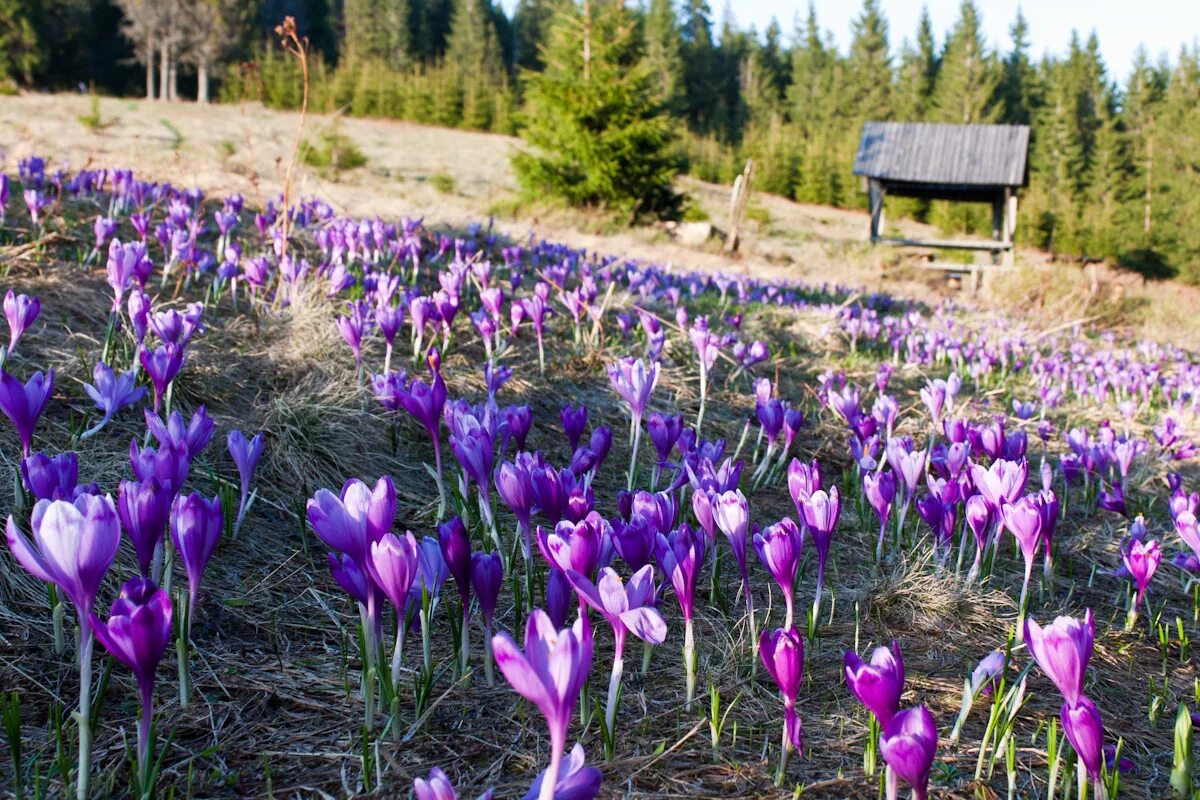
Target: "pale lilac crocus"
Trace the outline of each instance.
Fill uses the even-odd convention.
[[[631,458],[627,484],[627,490],[632,490],[636,470],[637,454],[641,436],[641,422],[647,403],[659,377],[659,366],[657,362],[646,363],[643,359],[636,359],[625,357],[607,367],[608,374],[612,385],[617,394],[628,404],[631,416],[630,438],[631,448]]]
[[[741,586],[749,622],[752,642],[757,645],[758,637],[752,595],[750,589],[749,574],[746,554],[750,522],[748,500],[739,489],[715,495],[712,500],[714,522],[726,536],[735,557],[741,578]]]
[[[1094,622],[1092,612],[1088,608],[1082,621],[1074,617],[1060,616],[1044,628],[1032,619],[1026,619],[1023,631],[1023,638],[1037,664],[1056,686],[1068,704],[1075,705],[1083,693],[1083,684],[1087,665],[1092,653],[1094,640]]]
[[[613,738],[619,690],[623,673],[623,653],[627,635],[631,633],[646,642],[660,645],[666,638],[666,625],[660,613],[653,607],[654,593],[654,566],[647,564],[631,577],[628,583],[624,583],[612,567],[603,567],[596,585],[585,575],[573,570],[566,570],[566,576],[583,601],[597,610],[611,625],[614,637],[614,654],[607,699],[605,719],[608,735]]]
[[[829,491],[819,490],[808,496],[802,503],[804,520],[818,554],[818,568],[817,583],[812,611],[812,624],[815,628],[819,620],[820,603],[826,566],[833,534],[840,516],[841,506],[839,490],[837,486],[833,486]]]
[[[427,779],[418,778],[413,781],[413,793],[415,800],[458,800],[456,790],[444,772],[439,768],[435,767],[430,772]],[[493,791],[489,788],[476,800],[493,800]]]
[[[397,619],[397,629],[391,665],[391,679],[393,688],[398,692],[407,624],[407,605],[410,592],[419,571],[418,545],[412,531],[407,531],[402,537],[388,531],[370,544],[365,561],[366,574],[395,608]],[[364,585],[359,601],[361,615],[366,618],[371,588]],[[343,556],[343,563],[347,558],[354,564],[350,556]],[[368,719],[372,716],[368,709]]]
[[[98,361],[93,369],[93,383],[84,383],[84,390],[94,402],[97,409],[102,412],[102,419],[79,436],[81,440],[91,437],[103,429],[116,413],[126,407],[134,405],[141,401],[147,391],[146,387],[140,387],[136,385],[137,376],[134,370],[118,375],[103,361]]]
[[[1015,502],[1006,504],[1000,508],[1001,517],[1005,526],[1014,536],[1024,557],[1024,576],[1019,604],[1017,627],[1021,629],[1027,606],[1029,584],[1035,559],[1038,553],[1044,520],[1042,512],[1035,495],[1026,495]]]
[[[497,665],[515,691],[538,708],[546,719],[551,741],[551,760],[547,771],[551,776],[559,774],[571,717],[591,665],[594,645],[590,629],[586,628],[581,616],[570,629],[555,630],[545,612],[534,608],[527,621],[524,653],[506,632],[493,636],[493,647]],[[554,800],[556,786],[544,780],[538,800]]]
[[[62,590],[75,606],[79,625],[78,656],[80,675],[80,699],[76,719],[79,729],[79,769],[76,783],[78,800],[87,800],[90,771],[91,737],[91,675],[94,638],[91,623],[91,614],[99,587],[116,555],[120,540],[119,520],[111,497],[83,494],[71,502],[42,500],[35,505],[31,516],[32,542],[19,530],[12,516],[8,518],[6,530],[7,543],[18,563],[35,577]]]

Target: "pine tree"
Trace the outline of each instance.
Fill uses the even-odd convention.
[[[715,126],[712,101],[718,90],[717,55],[712,35],[711,10],[706,0],[684,0],[681,22],[681,53],[684,69],[683,77],[684,113],[693,129],[703,132],[711,132]]]
[[[39,46],[36,32],[20,0],[0,0],[0,88],[8,81],[18,80],[27,84],[32,81],[32,74],[39,61]]]
[[[494,111],[492,97],[504,88],[505,72],[492,16],[491,5],[487,0],[456,0],[446,47],[445,62],[454,77],[461,106],[461,125],[473,129],[487,129]]]
[[[941,59],[941,63],[932,100],[932,118],[937,121],[961,123],[995,122],[1001,110],[996,97],[1001,73],[997,68],[994,55],[987,50],[983,36],[981,15],[973,0],[962,0],[959,17],[948,37]]]
[[[526,75],[527,125],[521,134],[531,149],[514,155],[513,166],[522,188],[531,194],[556,196],[573,205],[600,206],[628,214],[630,219],[647,215],[670,216],[677,214],[682,200],[671,185],[679,167],[673,154],[674,128],[655,100],[653,75],[642,58],[634,21],[620,0],[585,0],[581,3],[564,2],[556,11],[542,56],[545,71]]]
[[[852,39],[846,64],[846,86],[841,98],[847,116],[858,119],[889,119],[892,112],[891,96],[892,69],[889,51],[887,23],[880,10],[878,0],[864,0],[862,10],[852,23]]]
[[[1004,60],[1003,77],[1000,90],[1003,107],[1002,118],[1004,122],[1015,124],[1030,124],[1032,109],[1039,102],[1035,71],[1029,56],[1030,45],[1028,24],[1019,8],[1018,13],[1011,27],[1012,49]]]
[[[895,90],[895,106],[896,118],[902,121],[919,121],[925,118],[929,110],[940,64],[935,43],[931,20],[927,8],[923,8],[919,22],[915,45],[911,46],[906,42],[901,54]]]
[[[519,0],[514,12],[513,23],[513,62],[518,69],[539,70],[543,67],[540,57],[540,49],[545,40],[548,25],[553,13],[552,0]]]
[[[643,30],[645,61],[651,73],[656,90],[657,99],[665,109],[672,113],[681,112],[684,99],[683,61],[681,54],[681,35],[672,0],[650,0],[644,19]]]

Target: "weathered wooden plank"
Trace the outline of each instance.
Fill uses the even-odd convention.
[[[878,242],[897,246],[920,247],[985,251],[1003,251],[1013,248],[1011,242],[978,240],[915,239],[898,237],[877,237]]]

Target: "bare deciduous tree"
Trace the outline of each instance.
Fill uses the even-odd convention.
[[[197,79],[197,102],[208,103],[211,72],[221,59],[238,41],[245,22],[247,4],[236,0],[181,0],[181,17],[182,39],[181,58],[196,69]]]

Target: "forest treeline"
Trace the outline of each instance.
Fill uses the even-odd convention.
[[[1127,75],[1114,75],[1105,65],[1096,35],[1074,35],[1054,54],[1034,55],[1027,23],[1020,15],[1011,23],[1009,40],[995,45],[984,38],[979,4],[966,0],[943,38],[925,13],[916,31],[892,31],[879,0],[864,0],[847,43],[836,43],[810,6],[785,28],[774,21],[764,31],[741,27],[728,7],[718,19],[706,0],[643,0],[628,7],[639,70],[647,71],[661,112],[677,121],[680,164],[699,178],[729,182],[750,157],[756,159],[756,188],[812,203],[861,208],[866,201],[851,168],[861,126],[868,119],[1031,124],[1030,183],[1021,200],[1017,239],[1073,259],[1107,259],[1152,276],[1175,274],[1200,283],[1200,52],[1194,42],[1159,58],[1140,52]],[[511,16],[491,0],[0,0],[0,84],[66,89],[87,81],[102,91],[158,97],[208,96],[223,100],[260,99],[269,106],[287,108],[299,104],[300,84],[295,61],[282,54],[269,32],[285,14],[291,14],[313,46],[313,105],[315,109],[509,133],[526,126],[530,76],[543,70],[554,15],[578,12],[570,0],[519,0]],[[933,222],[947,231],[990,228],[990,212],[983,208],[897,201],[896,210]],[[589,0],[594,7],[618,0]]]

